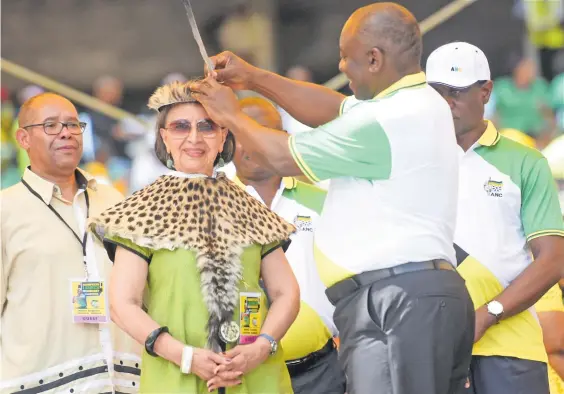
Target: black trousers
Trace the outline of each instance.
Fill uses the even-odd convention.
[[[496,356],[475,356],[472,358],[470,378],[471,382],[471,387],[467,390],[467,394],[549,394],[549,385],[547,367],[545,363],[541,362],[510,357]]]
[[[294,394],[345,394],[345,377],[338,360],[337,350],[335,348],[331,353],[320,359],[307,370],[296,376],[291,377]]]
[[[470,367],[475,321],[474,308],[463,279],[456,271],[438,270],[428,270],[394,276],[357,289],[354,293],[337,301],[334,316],[335,323],[340,333],[340,344],[339,358],[347,379],[347,394],[465,394],[464,386]]]

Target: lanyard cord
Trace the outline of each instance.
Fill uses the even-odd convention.
[[[21,181],[28,190],[48,207],[67,227],[72,233],[77,240],[81,245],[83,254],[85,269],[88,277],[88,273],[86,265],[86,250],[87,232],[86,228],[83,236],[81,241],[79,236],[54,208],[51,204],[47,204],[35,190],[23,179]],[[88,220],[89,214],[89,197],[87,191],[84,191],[86,203],[86,217]]]

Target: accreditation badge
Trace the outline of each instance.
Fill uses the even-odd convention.
[[[106,290],[104,281],[85,281],[81,279],[70,279],[71,291],[71,296],[72,317],[74,323],[91,323],[95,324],[102,323],[108,323],[110,319],[107,307]]]
[[[262,320],[262,311],[261,307],[262,295],[260,292],[241,292],[239,305],[240,307],[240,333],[239,344],[249,344],[254,342],[261,332]]]

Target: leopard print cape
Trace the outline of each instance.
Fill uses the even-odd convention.
[[[231,320],[238,303],[239,282],[242,278],[242,268],[240,257],[244,248],[253,244],[265,245],[277,241],[287,240],[296,229],[224,176],[222,172],[216,177],[184,178],[172,175],[163,176],[153,183],[97,216],[89,220],[88,227],[98,238],[117,236],[130,240],[137,245],[155,250],[181,248],[195,250],[197,266],[201,276],[201,291],[209,313],[208,326],[208,348],[220,352],[219,331],[221,324]]]

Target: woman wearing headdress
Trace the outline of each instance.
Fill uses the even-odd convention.
[[[90,221],[89,227],[103,242],[114,264],[109,291],[112,318],[120,327],[145,346],[142,363],[140,392],[177,393],[203,393],[218,389],[224,393],[292,393],[291,385],[281,349],[276,345],[296,317],[299,307],[299,288],[281,248],[296,229],[215,170],[233,157],[234,141],[230,132],[213,123],[201,105],[192,98],[188,83],[175,82],[159,88],[149,100],[149,107],[158,111],[156,151],[158,158],[173,171]],[[264,282],[270,305],[267,313],[266,298],[259,285],[260,277]]]

